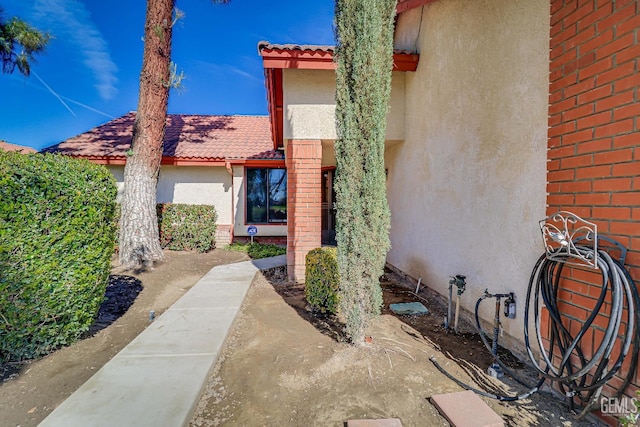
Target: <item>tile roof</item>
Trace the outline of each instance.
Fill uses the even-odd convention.
[[[273,145],[268,116],[224,116],[168,114],[165,135],[163,157],[185,160],[271,159],[284,159],[282,153],[273,149]],[[135,116],[135,112],[131,112],[77,136],[43,150],[47,152],[55,152],[76,157],[91,158],[125,158],[125,153],[129,149]]]
[[[22,146],[14,144],[9,143],[5,141],[0,140],[0,150],[7,151],[19,151],[23,153],[32,153],[36,152],[36,150],[30,147]]]
[[[294,50],[301,51],[324,52],[333,53],[335,49],[335,46],[327,45],[314,45],[292,44],[277,44],[271,43],[267,41],[259,41],[258,44],[258,50],[260,53],[263,49],[274,50],[288,50],[286,51]]]
[[[260,41],[258,44],[258,49],[259,55],[263,50],[286,51],[294,51],[316,53],[328,53],[332,55],[335,53],[335,46],[329,45],[316,45],[294,44],[277,44],[266,41]],[[406,54],[410,55],[415,53],[414,51],[397,49],[394,49],[394,54]]]

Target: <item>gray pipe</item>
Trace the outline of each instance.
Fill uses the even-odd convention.
[[[452,287],[453,285],[451,281],[449,284],[448,300],[448,304],[447,317],[445,323],[445,328],[448,329],[450,324],[451,324],[452,308]]]

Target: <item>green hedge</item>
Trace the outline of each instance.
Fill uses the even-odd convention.
[[[114,244],[113,222],[116,188],[112,175],[102,166],[62,156],[34,154],[28,155],[0,151],[0,362],[34,358],[77,340],[92,324],[104,297],[110,271]]]
[[[307,255],[305,261],[305,296],[307,301],[314,309],[323,313],[330,313],[334,314],[338,311],[339,295],[339,278],[336,248],[330,247],[313,249]]]
[[[232,243],[226,246],[226,249],[234,251],[247,253],[251,259],[258,259],[282,255],[286,254],[286,248],[272,244],[264,244],[255,242],[253,243]]]
[[[216,230],[217,213],[214,206],[208,205],[193,205],[165,203],[156,205],[160,241],[162,248],[167,248],[171,250],[195,250],[199,252],[207,252],[216,248],[215,234]],[[120,214],[120,207],[119,203],[116,207],[116,213],[114,219],[114,233],[117,245],[118,235],[118,225]]]
[[[208,205],[197,205],[175,204],[167,203],[158,205],[158,216],[161,247],[173,250],[196,250],[199,252],[206,252],[215,248],[215,238],[217,214],[214,206]]]

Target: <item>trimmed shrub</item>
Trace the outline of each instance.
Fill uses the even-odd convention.
[[[208,205],[192,205],[167,203],[158,205],[158,217],[161,247],[173,250],[196,250],[199,252],[206,252],[215,248],[215,238],[217,214],[214,206]]]
[[[62,156],[34,154],[28,155],[0,151],[0,362],[28,359],[40,356],[80,338],[93,322],[103,301],[110,271],[114,244],[113,222],[116,188],[112,175],[102,166]]]
[[[247,252],[249,256],[253,259],[257,259],[270,257],[282,255],[286,254],[286,248],[272,244],[250,243]]]
[[[214,206],[204,205],[197,205],[175,204],[156,204],[160,242],[162,247],[172,250],[196,250],[201,253],[213,250],[216,246],[215,238],[217,214]],[[116,247],[118,243],[119,230],[120,204],[117,203],[113,222]],[[163,214],[166,222],[163,221]]]
[[[286,254],[286,248],[277,245],[269,244],[264,244],[255,242],[253,243],[232,243],[226,246],[226,249],[234,251],[247,253],[250,258],[254,259],[258,259],[282,255]]]
[[[327,312],[334,314],[338,311],[339,297],[339,278],[336,248],[317,248],[310,251],[307,255],[305,261],[306,271],[305,296],[307,301],[314,309],[323,313]]]

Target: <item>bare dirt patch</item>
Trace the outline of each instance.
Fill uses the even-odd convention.
[[[214,266],[248,260],[248,255],[238,252],[217,249],[205,254],[165,251],[165,260],[148,270],[135,272],[127,271],[122,268],[114,268],[107,292],[107,299],[101,308],[98,318],[87,338],[40,359],[22,364],[0,367],[0,373],[5,372],[0,387],[0,427],[35,426],[134,338],[149,325],[149,311],[154,310],[157,317],[161,314]]]
[[[463,390],[436,369],[429,359],[431,355],[452,374],[461,380],[489,392],[498,392],[513,395],[525,390],[512,381],[503,382],[487,377],[484,373],[492,359],[469,324],[461,328],[463,333],[456,335],[443,328],[442,322],[446,309],[426,293],[419,294],[426,299],[430,314],[425,316],[396,316],[388,313],[388,303],[415,300],[393,277],[384,286],[385,310],[369,330],[374,341],[369,345],[354,348],[341,339],[340,326],[334,318],[319,316],[307,310],[303,286],[287,282],[283,269],[276,269],[257,275],[228,339],[225,349],[209,379],[207,386],[190,425],[194,427],[212,426],[342,426],[349,419],[400,418],[404,426],[448,426],[447,422],[430,402],[431,395]],[[595,420],[575,421],[563,402],[547,393],[538,393],[528,399],[512,403],[481,398],[511,426],[582,426],[597,425]],[[511,366],[523,373],[527,368],[517,359],[504,349],[501,354]]]

